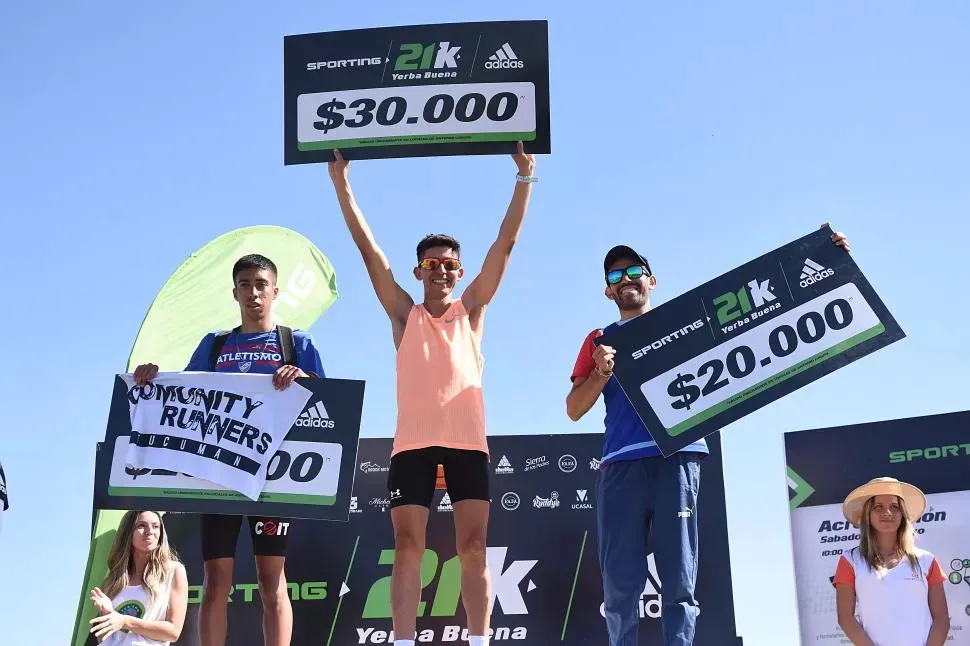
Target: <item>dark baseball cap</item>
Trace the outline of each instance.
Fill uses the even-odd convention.
[[[652,275],[652,271],[648,262],[645,257],[640,254],[630,247],[625,245],[617,245],[608,251],[604,260],[604,275],[608,272],[610,266],[620,258],[628,258],[639,262],[646,267],[647,275]]]

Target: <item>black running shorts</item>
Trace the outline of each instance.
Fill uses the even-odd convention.
[[[234,558],[240,529],[242,516],[238,515],[225,515],[201,514],[202,553],[203,560],[210,560],[220,558]],[[255,556],[285,556],[291,524],[289,519],[261,517],[247,517]]]
[[[430,508],[434,496],[438,466],[442,464],[448,493],[452,503],[470,499],[490,501],[489,476],[489,457],[482,451],[454,449],[434,446],[400,452],[391,458],[387,482],[391,508],[409,504]]]

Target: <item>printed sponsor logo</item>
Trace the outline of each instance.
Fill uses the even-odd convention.
[[[590,470],[595,471],[599,470],[601,465],[601,460],[596,458],[592,458],[589,463]]]
[[[565,473],[572,473],[577,467],[577,461],[574,456],[567,454],[560,457],[558,464],[560,470]]]
[[[319,401],[301,413],[295,422],[295,426],[306,428],[325,428],[334,429],[334,421],[330,418],[323,401]]]
[[[531,471],[548,466],[549,466],[549,462],[546,456],[544,454],[543,456],[531,458],[527,459],[525,463],[524,471]]]
[[[382,57],[366,57],[362,58],[337,59],[324,61],[307,62],[306,67],[307,71],[327,70],[366,67],[382,65],[386,60]]]
[[[831,269],[823,266],[809,258],[806,258],[802,270],[799,283],[800,287],[805,288],[835,274],[835,271]]]
[[[520,496],[515,492],[506,492],[501,499],[501,503],[503,508],[508,511],[515,511],[520,505]]]
[[[503,454],[495,470],[495,474],[514,474],[514,469],[511,464],[506,455]]]
[[[552,509],[560,507],[559,495],[557,491],[552,491],[549,498],[545,498],[541,497],[537,494],[533,500],[533,507],[537,509]]]
[[[674,341],[704,326],[705,323],[703,319],[698,320],[668,334],[663,337],[632,352],[632,358],[635,360],[642,358],[650,351],[659,349],[665,345]]]
[[[454,512],[453,507],[451,502],[449,493],[445,492],[444,496],[437,506],[437,510],[440,512]]]
[[[515,53],[507,41],[487,59],[484,65],[486,69],[520,69],[524,67],[524,62]]]
[[[358,496],[352,496],[351,498],[349,510],[351,514],[358,514],[363,512],[359,507],[358,502]]]
[[[360,464],[360,470],[365,473],[384,473],[389,471],[389,468],[380,465],[374,462],[367,461]]]
[[[255,524],[254,530],[257,535],[278,536],[284,536],[288,534],[289,522],[260,521]]]
[[[920,460],[931,460],[970,456],[970,443],[964,444],[959,444],[927,447],[923,448],[894,451],[890,452],[889,457],[890,464]]]
[[[572,509],[576,510],[581,509],[592,509],[592,505],[589,499],[588,490],[584,489],[580,490],[576,490],[576,501],[572,505]]]

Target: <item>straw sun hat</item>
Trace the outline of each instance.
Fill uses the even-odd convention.
[[[926,500],[922,491],[914,486],[890,477],[879,477],[871,480],[867,483],[853,490],[845,499],[842,506],[844,517],[856,527],[860,525],[863,506],[869,498],[880,495],[894,495],[902,498],[909,518],[914,520],[922,516],[926,506]]]

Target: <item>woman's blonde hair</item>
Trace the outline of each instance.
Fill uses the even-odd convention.
[[[875,497],[870,497],[864,503],[860,520],[860,551],[870,570],[886,570],[886,564],[878,548],[876,533],[870,522],[871,513],[875,503]],[[900,497],[895,496],[900,509],[901,521],[896,533],[895,554],[901,558],[906,557],[919,577],[923,575],[915,549],[915,529],[910,519],[904,500]]]
[[[164,591],[178,558],[174,550],[170,547],[162,515],[158,512],[149,510],[133,511],[126,512],[116,533],[107,561],[109,572],[101,586],[101,591],[109,598],[113,598],[129,584],[131,571],[134,566],[134,556],[132,548],[132,540],[138,516],[146,511],[155,514],[159,519],[160,527],[158,545],[149,555],[142,577],[142,586],[147,589],[150,599],[150,605],[154,605]]]

